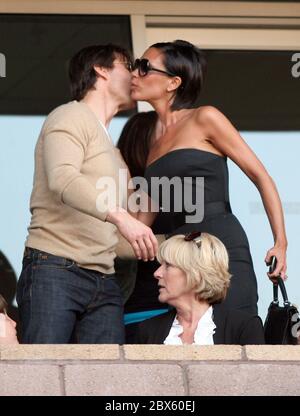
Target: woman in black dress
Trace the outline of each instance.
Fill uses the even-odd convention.
[[[152,179],[165,177],[170,178],[179,177],[184,183],[184,178],[191,178],[190,188],[194,197],[197,190],[197,178],[204,177],[204,217],[196,223],[187,223],[187,216],[192,213],[186,211],[182,200],[182,211],[177,213],[173,206],[178,200],[177,192],[170,193],[170,209],[165,210],[162,203],[164,192],[160,192],[158,202],[160,208],[158,213],[148,212],[141,212],[138,218],[148,225],[152,224],[152,228],[155,233],[179,234],[194,231],[202,231],[215,235],[224,243],[229,253],[232,281],[225,303],[227,308],[242,309],[253,314],[257,314],[257,285],[247,237],[240,223],[231,211],[229,199],[227,157],[234,161],[257,187],[261,195],[274,237],[274,246],[266,253],[266,262],[274,255],[277,259],[277,267],[269,278],[273,279],[278,275],[286,279],[286,254],[287,244],[282,207],[276,186],[264,167],[227,118],[217,109],[211,106],[200,106],[199,99],[206,70],[206,62],[202,52],[196,46],[184,41],[153,44],[135,64],[132,80],[132,98],[137,101],[147,101],[153,106],[159,118],[152,136],[145,174],[150,189]],[[132,312],[137,304],[139,309],[144,305],[143,310],[155,310],[153,302],[147,307],[150,290],[146,281],[152,278],[157,262],[139,263],[136,292],[131,296],[126,307],[126,312]],[[161,309],[161,305],[156,306]]]

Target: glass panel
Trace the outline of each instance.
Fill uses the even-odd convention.
[[[280,130],[300,130],[300,109],[299,102],[300,78],[292,75],[292,67],[296,64],[292,61],[293,51],[265,51],[207,50],[208,69],[207,76],[202,95],[202,103],[215,106],[223,112],[239,130],[273,131]],[[298,71],[300,76],[300,68]]]
[[[0,52],[6,57],[6,77],[0,79],[0,114],[48,114],[53,108],[69,100],[69,94],[67,73],[68,61],[78,50],[85,46],[96,44],[116,43],[132,51],[130,21],[129,16],[91,15],[2,15],[0,17],[0,37],[1,41]]]

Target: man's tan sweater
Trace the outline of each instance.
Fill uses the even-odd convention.
[[[33,190],[31,195],[30,208],[32,216],[30,225],[28,229],[29,233],[25,245],[34,248],[59,256],[68,258],[75,261],[81,267],[98,271],[104,273],[114,273],[115,248],[118,240],[115,226],[105,221],[107,215],[108,205],[98,197],[103,192],[108,192],[102,186],[97,190],[97,181],[104,177],[112,178],[116,186],[117,204],[125,208],[126,188],[121,189],[121,201],[118,200],[119,190],[119,169],[126,169],[127,167],[118,150],[114,146],[100,122],[87,105],[81,102],[73,101],[57,108],[47,117],[40,134],[35,151],[35,168]],[[109,192],[115,190],[110,187]]]

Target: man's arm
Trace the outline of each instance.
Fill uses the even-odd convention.
[[[74,120],[73,124],[69,121],[67,125],[60,124],[50,129],[45,133],[43,154],[45,167],[49,189],[57,195],[63,203],[79,211],[99,219],[105,221],[109,209],[103,204],[100,206],[96,204],[99,192],[87,179],[81,172],[83,162],[89,139],[87,136],[88,132],[84,132],[82,127]]]
[[[57,195],[62,202],[81,212],[90,215],[103,221],[107,221],[115,225],[119,229],[120,233],[132,246],[137,258],[142,258],[146,260],[154,258],[157,250],[157,242],[150,228],[135,219],[125,210],[118,206],[114,207],[108,206],[102,198],[98,198],[99,194],[98,190],[87,179],[81,172],[85,154],[90,138],[97,132],[90,131],[84,128],[84,124],[79,124],[78,119],[74,119],[73,122],[63,123],[58,123],[53,127],[46,130],[44,138],[44,162],[48,183],[49,189]]]
[[[136,258],[135,253],[130,243],[118,232],[118,237],[119,241],[116,247],[116,253],[118,257],[125,260],[126,259],[134,259]],[[157,240],[158,244],[159,247],[161,243],[166,240],[166,236],[163,234],[156,234],[155,236]]]

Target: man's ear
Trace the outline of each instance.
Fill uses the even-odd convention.
[[[170,78],[169,83],[167,88],[167,92],[171,92],[174,91],[179,88],[182,83],[182,81],[180,77],[179,76],[175,76],[175,77]]]
[[[95,73],[96,71],[97,76],[101,77],[102,78],[106,79],[108,78],[108,74],[109,72],[108,68],[102,67],[95,65],[93,66]]]

